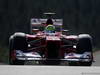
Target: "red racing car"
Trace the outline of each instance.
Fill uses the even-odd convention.
[[[92,44],[92,37],[88,34],[71,35],[67,35],[67,30],[63,30],[62,27],[62,19],[50,19],[52,18],[46,19],[40,19],[32,18],[31,21],[31,34],[26,34],[21,32],[17,32],[10,36],[9,43],[10,48],[9,55],[9,63],[12,65],[21,65],[25,64],[26,61],[35,61],[39,63],[37,64],[52,65],[58,65],[62,63],[75,66],[91,66],[92,64],[93,59]]]

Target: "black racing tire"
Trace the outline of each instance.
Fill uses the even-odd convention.
[[[14,36],[14,40],[13,45],[14,43],[14,49],[17,50],[27,51],[28,45],[26,37],[26,34],[22,33],[15,33]]]
[[[25,61],[20,60],[16,59],[16,55],[15,53],[15,58],[13,59],[12,55],[14,55],[14,51],[17,50],[26,50],[28,45],[27,46],[26,38],[24,33],[16,33],[10,37],[9,42],[9,64],[12,65],[24,65],[24,63]]]
[[[82,53],[87,52],[91,52],[92,54],[92,37],[90,35],[86,34],[81,34],[80,33],[79,38],[77,45],[77,52],[81,54]]]
[[[9,64],[12,65],[13,64],[12,53],[14,50],[13,42],[14,40],[13,34],[11,37],[10,35],[9,42]]]
[[[92,37],[90,35],[86,34],[81,34],[80,33],[79,38],[77,45],[77,53],[82,54],[85,52],[91,52],[91,55],[92,57],[90,62],[79,62],[79,65],[82,66],[91,66],[92,65],[93,57],[92,44]]]

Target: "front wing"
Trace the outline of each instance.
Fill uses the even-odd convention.
[[[91,52],[86,52],[82,54],[72,53],[65,54],[63,59],[48,59],[44,57],[46,56],[42,55],[42,57],[39,53],[35,52],[24,52],[20,50],[16,50],[16,58],[19,60],[32,61],[36,60],[37,61],[43,61],[48,60],[55,61],[53,60],[66,61],[79,62],[88,62],[92,61],[92,56]]]

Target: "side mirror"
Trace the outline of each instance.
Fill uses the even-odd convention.
[[[37,29],[32,29],[32,32],[35,33],[39,32],[41,30]]]
[[[62,34],[66,35],[69,30],[67,30],[63,29],[62,32]]]

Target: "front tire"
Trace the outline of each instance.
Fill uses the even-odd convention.
[[[24,33],[16,33],[10,37],[9,42],[9,64],[12,65],[24,65],[24,62],[26,62],[22,60],[18,60],[16,57],[16,52],[14,51],[19,50],[24,50],[22,51],[27,50],[27,45],[28,47],[27,43],[26,38]]]
[[[86,52],[90,52],[91,54],[91,61],[87,62],[69,62],[69,65],[72,66],[91,66],[92,65],[93,57],[92,44],[92,37],[90,35],[86,34],[80,34],[78,37],[78,42],[76,46],[76,49],[78,54],[82,54]]]
[[[80,33],[78,42],[77,47],[77,53],[82,54],[85,52],[90,52],[91,54],[91,61],[89,62],[79,62],[79,66],[91,66],[92,65],[93,57],[92,44],[92,37],[90,35],[86,34],[81,34]]]

